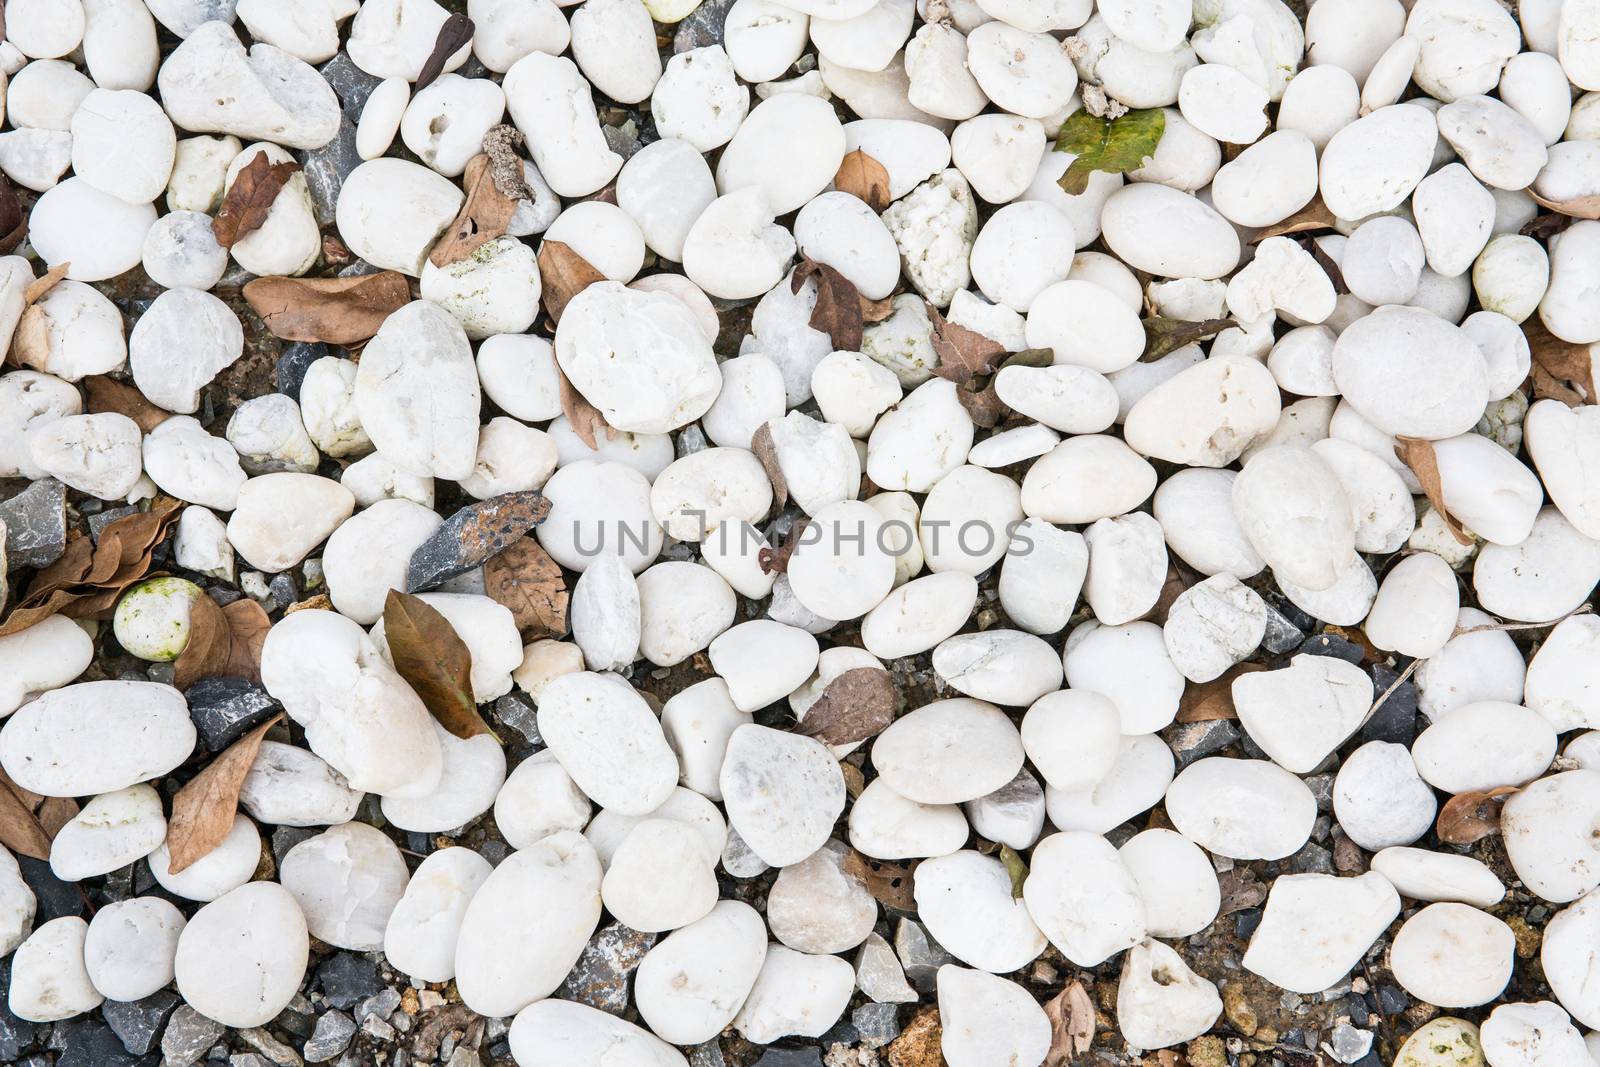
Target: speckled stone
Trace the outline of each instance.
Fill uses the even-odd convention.
[[[424,591],[476,567],[526,534],[545,518],[551,506],[541,493],[529,490],[508,493],[468,505],[450,516],[429,539],[416,549],[410,561],[407,577],[407,591]]]
[[[705,0],[696,10],[678,24],[674,38],[673,51],[677,53],[724,43],[724,22],[735,0]]]
[[[177,1008],[162,1034],[161,1051],[166,1067],[190,1067],[201,1060],[209,1049],[222,1037],[225,1027],[202,1015],[185,1003]]]
[[[25,490],[0,503],[0,523],[4,524],[8,566],[12,568],[27,567],[42,568],[59,559],[65,548],[67,531],[65,510],[66,490],[64,484],[50,477],[33,483]]]
[[[304,152],[302,158],[303,171],[313,203],[315,216],[319,225],[326,226],[334,222],[339,191],[344,181],[363,161],[356,149],[356,125],[347,113],[342,119],[338,134],[323,147]]]
[[[275,379],[277,390],[298,402],[302,383],[308,369],[317,360],[330,354],[328,346],[320,342],[296,342],[284,345],[275,367]]]
[[[599,929],[590,941],[555,996],[562,999],[575,1001],[620,1017],[626,1012],[629,999],[629,979],[658,938],[656,934],[636,931],[619,922],[614,921]]]
[[[164,1025],[181,1002],[180,998],[170,990],[162,989],[140,1000],[131,1002],[105,1001],[102,1007],[102,1014],[109,1027],[114,1031],[128,1053],[137,1056],[147,1055],[156,1048]]]
[[[318,69],[335,93],[347,118],[352,122],[357,122],[369,95],[383,79],[362,70],[351,60],[346,52],[341,51]]]
[[[1336,634],[1324,633],[1312,636],[1302,643],[1297,652],[1303,654],[1337,658],[1358,666],[1364,657],[1364,650],[1358,645]]]
[[[219,752],[254,726],[272,715],[279,705],[261,688],[244,679],[232,677],[211,677],[195,682],[185,693],[191,717],[208,751]]]

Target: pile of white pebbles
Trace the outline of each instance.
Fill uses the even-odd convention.
[[[1221,1014],[1228,983],[1261,980],[1301,996],[1383,968],[1412,999],[1445,1011],[1401,1052],[1407,1066],[1588,1067],[1600,1023],[1600,1],[1320,0],[6,0],[0,172],[26,192],[27,241],[0,262],[0,508],[53,479],[69,491],[68,523],[172,497],[184,504],[161,568],[177,576],[132,587],[109,622],[57,616],[0,639],[0,764],[20,795],[78,799],[83,809],[54,835],[49,869],[68,882],[144,864],[160,888],[96,911],[35,924],[35,893],[0,849],[0,948],[10,955],[9,1010],[35,1022],[133,1001],[169,985],[197,1012],[232,1028],[267,1026],[303,989],[313,944],[383,955],[391,969],[485,1017],[510,1018],[510,1053],[521,1067],[679,1067],[730,1028],[755,1046],[836,1034],[854,1004],[916,1005],[891,931],[913,918],[952,960],[923,1002],[936,1002],[949,1067],[1038,1067],[1061,1024],[1040,1004],[1081,968],[1121,967],[1101,1040],[1134,1054],[1234,1032]],[[446,732],[393,666],[381,620],[415,553],[462,506],[539,489],[552,505],[531,536],[565,570],[570,633],[527,640],[478,566],[421,594],[471,649],[473,699],[537,706],[533,754],[510,766],[501,739]],[[284,713],[245,779],[232,832],[197,863],[170,872],[165,806],[210,758],[170,681],[196,596],[270,604],[260,676]],[[363,346],[331,346],[288,391],[234,398],[218,382],[255,344],[277,345],[235,297],[249,277],[408,277],[412,301]],[[525,137],[525,194],[502,233],[448,267],[429,259],[470,193],[467,166],[504,124]],[[1165,123],[1152,155],[1069,196],[1052,144],[1078,110]],[[609,919],[656,939],[637,965],[625,1017],[552,995]],[[803,719],[839,675],[887,670],[905,705],[877,736],[826,745]],[[1184,940],[1209,929],[1223,907],[1218,878],[1248,865],[1270,890],[1238,967],[1198,974]],[[222,247],[212,221],[255,157],[300,162],[261,225]],[[1026,355],[991,379],[999,414],[975,423],[972,392],[947,360],[951,336]],[[552,327],[541,242],[557,241],[595,269]],[[89,408],[82,379],[111,376],[171,417],[152,426]],[[1549,902],[1539,961],[1549,1000],[1505,1001],[1516,988],[1546,989],[1501,913]],[[826,322],[842,278],[866,310],[859,350],[837,350]],[[914,910],[875,898],[860,857],[913,867]],[[1464,793],[1500,837],[1443,844],[1436,819]],[[1422,731],[1362,742],[1363,726],[1405,693]],[[37,559],[12,514],[9,599],[16,605]],[[1355,853],[1337,872],[1294,871],[1313,838]],[[484,841],[404,855],[389,830]],[[277,864],[261,862],[273,827],[315,828]],[[1160,328],[1215,320],[1173,351],[1147,345]],[[286,614],[275,574],[326,598]],[[881,204],[835,188],[871,163]],[[883,1052],[823,1046],[828,1064],[876,1064]],[[463,13],[471,36],[439,65],[435,50]],[[143,673],[106,673],[101,656],[149,661]],[[1318,632],[1357,656],[1299,651]]]

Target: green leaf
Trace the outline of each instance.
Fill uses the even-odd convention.
[[[1014,899],[1020,899],[1023,894],[1023,885],[1029,873],[1028,868],[1019,854],[1008,845],[1001,845],[999,857],[1011,880],[1012,894]]]
[[[1208,339],[1228,328],[1238,326],[1237,322],[1230,318],[1199,320],[1186,320],[1155,316],[1143,320],[1146,336],[1146,349],[1140,358],[1144,361],[1154,361],[1182,347]]]
[[[1054,355],[1053,350],[1046,348],[1031,348],[1020,350],[1013,353],[1001,363],[999,369],[1016,366],[1021,366],[1033,368],[1041,368],[1053,365],[1054,361]]]
[[[446,731],[465,740],[481,734],[495,736],[478,713],[470,685],[471,657],[468,647],[441,613],[417,596],[391,589],[387,595],[383,614],[384,634],[395,669]]]
[[[1057,183],[1067,194],[1078,195],[1085,191],[1092,171],[1123,173],[1136,169],[1155,152],[1164,132],[1165,118],[1163,109],[1131,110],[1114,120],[1100,119],[1081,109],[1070,116],[1062,126],[1054,147],[1058,151],[1070,153],[1076,157]]]

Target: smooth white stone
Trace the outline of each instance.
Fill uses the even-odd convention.
[[[418,300],[391,314],[363,351],[355,382],[355,401],[363,427],[379,450],[401,469],[420,475],[462,480],[472,474],[476,461],[478,412],[481,392],[467,337],[455,320],[436,304]]]
[[[1407,103],[1378,108],[1342,129],[1331,138],[1321,155],[1319,183],[1323,200],[1337,218],[1358,219],[1394,208],[1404,200],[1428,171],[1439,132],[1433,114],[1415,104]]]
[[[732,1021],[753,987],[767,953],[766,929],[759,914],[748,905],[736,900],[722,900],[705,917],[674,932],[647,952],[634,975],[634,995],[641,1018],[662,1038],[681,1045],[693,1045],[714,1037]]]
[[[784,1036],[818,1037],[826,1032],[844,1012],[855,986],[855,974],[848,962],[835,956],[803,954],[780,945],[768,945],[765,959],[748,997],[734,1019],[733,1026],[748,1040],[758,1044],[770,1043]]]
[[[755,620],[735,625],[716,637],[707,648],[713,669],[726,681],[733,703],[742,711],[753,712],[790,693],[804,683],[816,666],[819,649],[815,638],[799,628],[768,620]]]
[[[802,862],[782,868],[769,892],[765,917],[774,937],[791,949],[816,954],[839,953],[856,947],[870,935],[878,914],[877,903],[862,882],[841,867],[850,852],[840,842],[830,841]]]
[[[678,778],[677,760],[666,743],[654,713],[632,686],[616,676],[582,672],[563,676],[548,683],[541,692],[538,719],[546,743],[585,794],[601,806],[626,814],[643,815],[660,805],[671,792]]]
[[[271,573],[285,571],[299,563],[353,513],[354,496],[339,483],[314,475],[281,471],[248,479],[239,490],[235,509],[228,523],[228,538],[240,556],[253,567]]]
[[[54,1022],[92,1011],[105,999],[93,986],[85,968],[83,950],[87,927],[84,920],[75,916],[63,916],[42,924],[17,948],[11,960],[8,1005],[10,1012],[21,1019],[33,1022]]]
[[[482,734],[469,738],[458,738],[435,724],[443,760],[440,780],[436,788],[428,794],[414,798],[384,797],[381,802],[382,814],[390,824],[407,831],[425,833],[448,832],[467,825],[491,807],[506,776],[505,754],[499,742],[490,735]]]
[[[1374,851],[1395,846],[1408,845],[1422,837],[1432,825],[1438,807],[1432,792],[1420,775],[1410,753],[1403,745],[1374,740],[1355,750],[1341,766],[1334,781],[1333,812],[1347,836],[1359,846]]]
[[[1371,860],[1371,868],[1389,879],[1404,897],[1425,901],[1457,901],[1484,908],[1491,907],[1505,897],[1505,889],[1493,872],[1480,861],[1467,856],[1406,847],[1390,847],[1377,852]]]
[[[74,882],[117,870],[149,854],[162,844],[166,835],[167,825],[159,796],[151,785],[142,784],[94,797],[69,821],[57,831],[50,850],[51,872],[62,881]]]
[[[967,850],[924,860],[915,870],[914,887],[918,916],[934,939],[955,957],[973,967],[999,975],[1019,970],[1037,958],[1046,949],[1046,938],[1033,921],[1024,902],[1013,897],[1011,877],[998,859]]]
[[[943,1057],[949,1067],[981,1067],[1002,1060],[1018,1064],[1040,1062],[1051,1041],[1050,1021],[1029,992],[1013,981],[946,963],[937,972],[937,995],[942,1027],[940,1040]]]
[[[1350,879],[1318,874],[1282,875],[1272,884],[1262,918],[1242,961],[1246,969],[1283,988],[1306,994],[1322,991],[1342,979],[1400,912],[1400,899],[1393,886],[1380,874],[1370,872]]]
[[[257,43],[247,52],[228,22],[214,21],[197,26],[162,64],[157,81],[162,103],[175,126],[196,133],[225,133],[301,149],[319,148],[336,137],[342,113],[333,89],[316,69],[271,44]]]
[[[673,819],[647,818],[632,828],[610,857],[600,890],[606,909],[625,926],[644,932],[658,932],[676,929],[704,917],[715,905],[718,895],[716,879],[703,840],[695,829]]]
[[[55,690],[73,681],[88,667],[94,656],[93,641],[84,629],[63,616],[53,615],[23,630],[0,638],[0,718],[8,716],[32,697]]]
[[[146,859],[157,884],[170,893],[188,900],[212,901],[250,881],[261,861],[262,840],[259,831],[248,817],[236,813],[228,834],[217,847],[181,871],[172,873],[170,852],[165,842]]]
[[[1134,878],[1146,907],[1148,933],[1154,937],[1182,938],[1204,929],[1216,918],[1220,907],[1220,885],[1210,860],[1198,846],[1172,830],[1153,828],[1134,835],[1119,850],[1119,856]]]
[[[1179,773],[1167,791],[1166,806],[1175,827],[1187,838],[1214,853],[1236,859],[1280,859],[1293,854],[1309,839],[1316,813],[1316,803],[1309,789],[1298,778],[1268,761],[1210,757],[1196,761]]]
[[[177,944],[187,920],[172,903],[157,897],[137,897],[106,904],[90,920],[83,947],[85,969],[96,991],[109,1000],[124,1002],[137,1001],[158,991],[173,981]]]
[[[658,1038],[633,1024],[595,1008],[571,1001],[548,999],[531,1004],[517,1013],[510,1030],[510,1042],[516,1062],[527,1067],[604,1067],[608,1061],[621,1057],[625,1062],[643,1067],[686,1067],[687,1063],[682,1054]]]
[[[1547,1064],[1553,1067],[1583,1067],[1592,1060],[1582,1037],[1562,1009],[1546,1000],[1533,1003],[1508,1003],[1495,1007],[1481,1027],[1481,1042],[1484,1055],[1494,1067],[1531,1067],[1535,1064]]]
[[[1119,626],[1105,626],[1091,620],[1078,625],[1066,639],[1064,651],[1065,680],[1071,688],[1093,690],[1106,696],[1116,705],[1121,719],[1121,732],[1126,735],[1150,734],[1170,724],[1175,717],[1185,681],[1167,654],[1161,628],[1150,622],[1135,622]]]
[[[297,993],[309,961],[309,938],[305,918],[293,896],[277,882],[254,882],[240,887],[199,909],[184,928],[178,943],[175,965],[178,992],[189,1005],[207,1017],[232,1027],[262,1026],[277,1015]]]
[[[729,822],[753,852],[768,864],[781,867],[805,859],[827,840],[829,832],[845,805],[845,786],[839,766],[822,742],[748,723],[731,734],[719,778]]]
[[[262,822],[279,826],[316,826],[341,824],[353,819],[364,794],[351,789],[345,778],[309,750],[265,739],[240,789],[240,805],[252,816]]]
[[[880,777],[871,781],[851,805],[849,819],[849,836],[852,846],[865,855],[880,859],[895,860],[950,854],[960,848],[967,839],[967,821],[960,808],[952,804],[922,804],[901,796]],[[1041,796],[1039,816],[1043,817]]]
[[[1047,836],[1033,849],[1031,867],[1023,886],[1023,899],[1032,918],[1054,946],[1068,959],[1079,966],[1094,966],[1145,938],[1146,912],[1136,882],[1113,846],[1098,834],[1070,830]]]
[[[454,976],[456,948],[460,926],[470,900],[493,870],[486,859],[467,848],[449,847],[430,854],[417,867],[389,918],[384,931],[383,949],[390,966],[418,981],[445,982]]]
[[[925,804],[953,804],[975,799],[1001,788],[1015,776],[1025,755],[1019,734],[1009,718],[995,706],[979,700],[963,697],[937,701],[900,717],[872,742],[873,765],[887,784],[903,797]]]
[[[1433,903],[1415,913],[1397,930],[1390,951],[1391,968],[1399,985],[1417,999],[1444,1007],[1471,1007],[1498,998],[1511,977],[1517,941],[1510,927],[1499,919],[1461,903]],[[1556,926],[1559,916],[1550,923]]]
[[[1449,793],[1483,791],[1504,785],[1522,785],[1548,769],[1556,750],[1556,731],[1545,718],[1521,705],[1488,701],[1465,704],[1441,716],[1417,737],[1411,750],[1419,772],[1430,785]]]
[[[352,252],[374,266],[420,278],[429,253],[459,209],[465,194],[453,183],[423,165],[395,158],[379,158],[363,163],[348,175],[339,191],[335,215],[339,235]]]
[[[181,694],[170,686],[153,682],[108,680],[77,683],[48,692],[15,712],[0,730],[0,764],[17,785],[40,795],[76,797],[114,792],[166,774],[189,757],[197,736]]]

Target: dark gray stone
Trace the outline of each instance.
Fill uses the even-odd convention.
[[[356,1025],[348,1015],[338,1011],[330,1011],[318,1018],[314,1032],[304,1045],[303,1054],[307,1063],[321,1063],[340,1055],[348,1047],[356,1032]]]
[[[528,743],[536,748],[542,748],[544,743],[537,726],[537,712],[532,703],[524,694],[513,692],[499,698],[493,705],[496,717],[504,724],[522,736]]]
[[[281,607],[285,607],[296,602],[299,598],[299,589],[293,577],[287,573],[279,573],[272,578],[269,584],[269,589],[272,599]]]
[[[1176,724],[1163,733],[1178,765],[1182,767],[1195,760],[1216,753],[1239,739],[1239,731],[1233,720],[1220,719],[1188,723]]]
[[[230,677],[210,677],[196,682],[185,692],[191,717],[208,751],[218,753],[249,730],[275,713],[278,705],[263,689],[242,678]]]
[[[1377,740],[1410,745],[1416,736],[1419,693],[1412,680],[1408,679],[1395,688],[1362,727],[1360,734],[1362,741]],[[1399,672],[1379,663],[1372,668],[1375,700],[1383,695],[1397,680]]]
[[[1274,602],[1270,601],[1266,604],[1267,612],[1267,620],[1262,644],[1270,653],[1282,655],[1299,646],[1305,638],[1305,631],[1278,609]],[[1305,619],[1310,622],[1307,615]]]
[[[452,515],[414,553],[409,563],[406,591],[415,592],[428,590],[449,579],[473,569],[531,531],[548,513],[549,503],[539,492],[530,490],[507,493],[463,507]]]
[[[225,1028],[220,1024],[202,1015],[186,1003],[175,1010],[162,1036],[161,1049],[165,1067],[187,1067],[200,1061],[209,1049],[222,1038]]]
[[[1323,656],[1341,659],[1351,664],[1360,665],[1366,653],[1362,647],[1338,635],[1326,633],[1321,633],[1308,638],[1297,650],[1300,654]]]
[[[384,988],[354,1006],[352,1013],[353,1018],[363,1022],[372,1017],[387,1021],[399,1007],[402,997],[395,988]]]
[[[690,1067],[726,1067],[726,1060],[722,1053],[719,1042],[715,1037],[688,1050],[688,1058]]]
[[[319,342],[297,342],[284,345],[275,366],[275,380],[278,391],[298,402],[302,383],[306,373],[312,363],[331,354],[326,344]]]
[[[346,52],[342,51],[321,66],[319,70],[339,99],[345,114],[351,122],[358,122],[367,99],[382,79],[366,72],[357,67]]]
[[[860,1036],[860,1043],[869,1048],[879,1048],[893,1041],[900,1033],[897,1004],[868,1002],[857,1007],[852,1014],[851,1021]]]
[[[1307,843],[1300,851],[1291,856],[1287,862],[1289,868],[1294,874],[1315,873],[1332,875],[1336,873],[1331,851],[1313,843]]]
[[[626,1011],[629,998],[629,978],[658,938],[656,934],[636,931],[614,920],[602,928],[593,936],[557,993],[556,997],[578,1002],[621,1017]]]
[[[24,880],[35,894],[37,901],[34,929],[51,920],[62,917],[83,915],[87,907],[84,893],[77,884],[63,881],[55,876],[48,863],[18,854],[16,858]]]
[[[136,1055],[128,1052],[119,1037],[104,1021],[88,1016],[82,1016],[56,1024],[52,1044],[60,1050],[55,1067],[155,1067],[160,1058],[154,1054]]]
[[[934,941],[919,924],[908,918],[902,918],[896,926],[894,946],[907,978],[915,988],[924,993],[934,993],[936,989],[936,975],[940,966],[956,963],[955,958]]]
[[[330,956],[316,970],[316,983],[330,1004],[336,1008],[349,1009],[384,988],[377,966],[373,961],[349,951],[339,951]]]
[[[42,568],[60,558],[65,548],[67,531],[65,507],[66,487],[51,477],[33,483],[29,488],[0,503],[0,523],[4,524],[8,565],[12,568],[25,567]]]
[[[318,223],[326,227],[334,222],[339,191],[344,181],[363,161],[356,149],[356,123],[347,115],[342,120],[339,132],[334,139],[322,147],[302,153],[302,166]]]
[[[274,830],[271,840],[272,850],[276,861],[280,866],[288,851],[298,844],[316,835],[321,829],[317,827],[291,827],[283,826]]]
[[[238,1031],[238,1037],[268,1060],[279,1067],[302,1067],[302,1060],[298,1053],[262,1028],[251,1028]]]
[[[724,25],[727,14],[733,5],[734,0],[707,0],[678,24],[674,38],[673,51],[677,53],[714,45],[722,45],[724,41]]]
[[[4,998],[0,998],[0,1062],[13,1063],[27,1050],[33,1046],[37,1038],[37,1026],[32,1022],[20,1019],[11,1012]],[[0,969],[0,984],[9,990],[10,980],[10,962],[8,958]]]
[[[127,1052],[136,1056],[147,1055],[156,1048],[163,1028],[181,1001],[175,993],[164,989],[138,1001],[130,1002],[104,1001],[102,1013],[108,1026],[115,1032]]]

